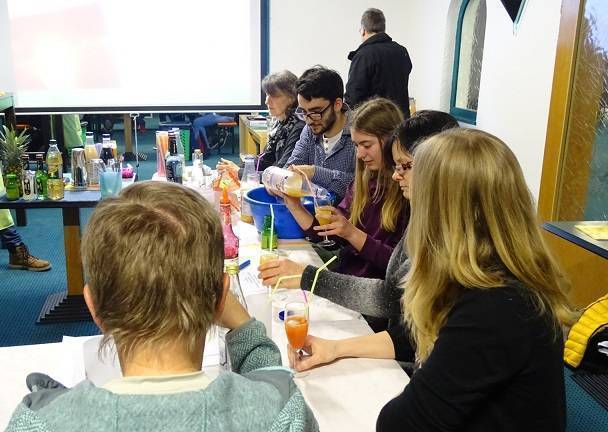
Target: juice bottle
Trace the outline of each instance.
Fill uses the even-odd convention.
[[[52,139],[50,142],[49,149],[47,153],[47,170],[48,172],[47,189],[48,198],[52,200],[60,200],[64,198],[63,166],[62,155],[58,148],[56,141]]]

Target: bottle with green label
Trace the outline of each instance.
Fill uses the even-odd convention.
[[[6,175],[6,186],[5,184],[6,192],[6,196],[7,200],[11,201],[18,200],[20,197],[19,186],[16,174],[11,173]]]
[[[47,174],[44,169],[44,163],[43,154],[36,154],[37,170],[35,174],[35,179],[37,198],[39,200],[43,200],[47,198],[47,182],[48,178]]]

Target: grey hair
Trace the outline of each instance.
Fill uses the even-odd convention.
[[[267,95],[276,96],[280,92],[294,99],[297,98],[296,86],[297,76],[288,70],[283,70],[281,71],[272,73],[266,76],[262,81],[262,89]]]
[[[375,33],[384,32],[386,27],[386,22],[385,17],[382,11],[378,9],[374,8],[368,8],[363,14],[361,20],[361,25],[367,32],[371,33]]]

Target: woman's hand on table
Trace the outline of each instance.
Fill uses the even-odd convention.
[[[280,285],[281,288],[300,288],[301,275],[306,266],[287,259],[276,260],[270,261],[259,266],[258,269],[259,273],[257,278],[262,279],[262,284],[274,287],[280,277],[285,276],[300,275],[300,277],[283,280]]]
[[[238,174],[239,168],[239,166],[235,163],[229,160],[222,158],[221,158],[219,162],[217,164],[216,169],[221,173],[225,171],[228,171],[233,173]]]
[[[298,371],[302,371],[310,369],[316,366],[329,363],[333,361],[338,357],[336,348],[339,341],[323,339],[308,334],[302,350],[307,354],[297,359],[296,360],[297,353],[288,345],[288,354],[290,365],[293,368]]]

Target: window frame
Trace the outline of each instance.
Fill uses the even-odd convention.
[[[457,91],[460,56],[462,32],[462,27],[464,16],[471,0],[462,0],[458,16],[456,28],[455,38],[454,59],[453,63],[450,102],[450,114],[458,120],[471,125],[476,125],[477,121],[477,110],[472,110],[456,107],[456,97]]]

